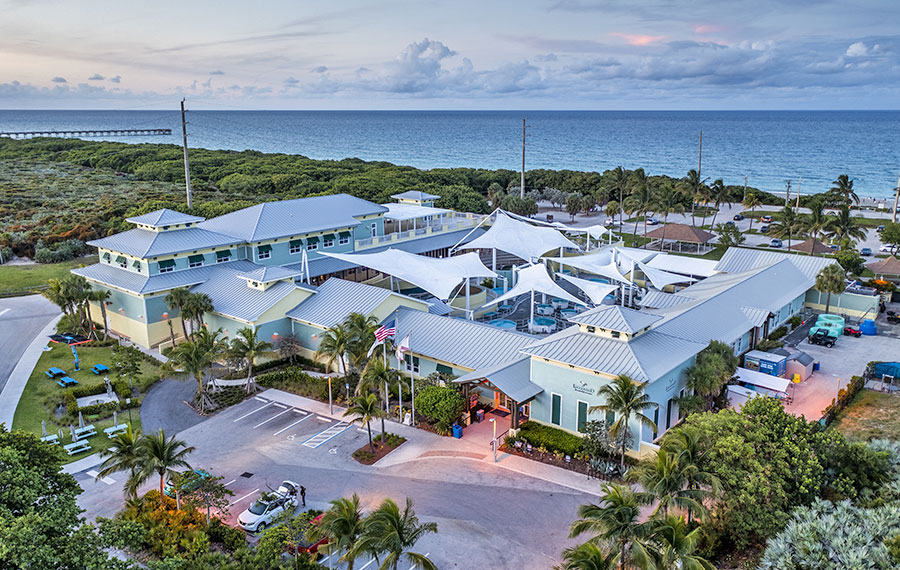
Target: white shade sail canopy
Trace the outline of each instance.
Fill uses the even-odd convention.
[[[324,255],[376,270],[412,284],[434,295],[440,300],[449,299],[453,291],[466,278],[497,278],[496,274],[486,267],[475,252],[441,259],[418,255],[395,249],[388,249],[377,253],[366,253],[346,254],[322,252]]]
[[[533,261],[547,252],[561,248],[581,249],[578,245],[569,240],[556,229],[549,227],[538,227],[526,222],[515,219],[498,210],[494,223],[489,230],[474,240],[465,244],[462,248],[469,249],[494,249],[509,253],[528,261]]]
[[[584,229],[590,236],[596,239],[599,239],[603,237],[612,232],[608,229],[603,226],[598,224],[590,226]]]
[[[656,288],[661,290],[667,285],[692,281],[696,281],[696,279],[672,273],[651,267],[646,263],[638,263],[640,269],[647,277]]]
[[[613,285],[596,282],[563,274],[560,274],[559,276],[576,286],[586,294],[593,304],[597,305],[601,304],[605,297],[619,288],[619,285]]]
[[[544,265],[537,264],[525,268],[518,271],[518,280],[515,286],[505,294],[489,302],[485,306],[503,302],[521,295],[533,292],[545,293],[554,297],[566,300],[577,304],[586,306],[585,302],[573,296],[553,281]]]

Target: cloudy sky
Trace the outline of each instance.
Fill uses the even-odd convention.
[[[492,0],[196,1],[0,0],[0,108],[138,109],[171,108],[173,99],[187,96],[193,109],[896,109],[900,100],[900,0]]]

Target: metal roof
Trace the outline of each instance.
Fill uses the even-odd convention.
[[[389,203],[384,205],[388,210],[384,218],[398,221],[422,218],[429,216],[439,216],[451,212],[452,210],[422,206],[406,203]]]
[[[137,224],[147,225],[155,227],[161,227],[188,223],[201,222],[205,220],[205,218],[182,213],[168,208],[164,208],[135,217],[126,218],[126,221]]]
[[[355,226],[360,223],[356,217],[383,213],[387,211],[386,207],[346,194],[330,195],[262,203],[201,222],[200,227],[236,237],[246,242],[256,242],[283,237],[294,236],[315,232]]]
[[[516,361],[477,370],[455,379],[455,383],[475,382],[486,379],[498,389],[516,402],[521,403],[527,402],[543,391],[541,387],[530,381],[530,358],[524,357]]]
[[[352,313],[369,314],[390,297],[409,298],[383,288],[345,280],[337,278],[330,278],[316,289],[316,293],[286,313],[289,318],[328,328],[343,322]],[[424,310],[426,304],[422,301]]]
[[[616,305],[602,305],[568,318],[570,322],[597,327],[599,328],[633,334],[650,326],[664,317]]]
[[[411,190],[390,196],[393,198],[397,199],[418,200],[422,201],[431,200],[435,200],[440,198],[440,196],[431,194],[421,191],[415,191]]]
[[[295,277],[300,275],[302,271],[295,269],[291,269],[279,266],[264,266],[249,272],[238,274],[238,277],[249,280],[261,283],[268,283],[273,281],[277,281]]]
[[[788,260],[809,278],[814,280],[817,274],[826,266],[837,263],[836,259],[795,254],[783,252],[737,247],[729,247],[716,266],[716,271],[727,273],[739,273],[775,264],[785,259]]]
[[[82,276],[89,280],[137,294],[147,294],[169,290],[179,287],[188,287],[205,282],[214,271],[225,268],[238,272],[251,271],[260,266],[243,259],[229,262],[189,269],[169,272],[150,276],[133,272],[114,266],[100,263],[80,268],[73,269],[72,273]]]
[[[440,316],[401,307],[396,324],[397,330],[395,338],[401,339],[410,334],[410,348],[414,355],[419,355],[450,363],[457,367],[473,370],[506,363],[521,358],[520,350],[535,342],[536,338],[527,334],[504,330],[488,325],[458,318]]]
[[[87,242],[87,244],[144,259],[159,256],[223,246],[235,246],[240,242],[231,236],[198,227],[192,227],[160,232],[138,228]]]
[[[705,347],[707,343],[695,342],[674,337],[651,330],[626,342],[580,331],[579,327],[573,326],[554,334],[523,350],[532,356],[588,369],[611,375],[623,374],[640,382],[656,380],[691,358]]]
[[[192,288],[192,293],[203,293],[209,296],[214,308],[214,312],[244,321],[251,322],[255,321],[267,310],[296,290],[301,289],[292,282],[283,281],[274,283],[264,290],[250,287],[245,280],[238,277],[239,272],[230,268],[216,268],[208,280]]]
[[[665,292],[652,289],[648,289],[641,298],[640,303],[643,308],[656,308],[660,309],[673,307],[683,303],[695,301],[693,297]]]

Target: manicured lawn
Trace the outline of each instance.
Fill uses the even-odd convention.
[[[895,395],[869,390],[862,390],[853,401],[838,417],[832,425],[850,439],[860,441],[866,441],[878,438],[884,438],[900,441],[900,395]]]
[[[104,384],[103,377],[93,374],[90,370],[93,365],[101,363],[111,367],[113,362],[112,347],[93,347],[82,345],[77,347],[80,360],[80,371],[76,372],[70,347],[61,344],[49,343],[51,348],[42,354],[35,369],[30,376],[15,413],[13,427],[41,435],[41,421],[46,420],[48,433],[56,433],[62,427],[64,432],[63,445],[71,442],[68,430],[70,424],[77,424],[77,413],[74,419],[64,413],[60,419],[56,419],[54,411],[63,401],[65,390],[44,374],[47,369],[55,367],[65,370],[68,375],[78,381],[80,386],[92,386]],[[99,434],[90,438],[92,452],[107,448],[110,442],[101,430],[114,424],[110,413],[108,418],[100,419],[96,416],[85,416],[85,422],[94,424]],[[157,377],[156,367],[142,360],[140,377],[133,382],[143,395]],[[133,428],[140,429],[139,407],[131,410]],[[119,412],[119,423],[126,423],[130,420],[128,411]],[[71,459],[77,459],[87,454],[78,454]]]
[[[68,275],[71,269],[96,262],[96,256],[86,256],[78,259],[52,264],[8,265],[0,265],[0,283],[2,283],[0,294],[7,289],[27,289],[33,287],[45,286],[50,278],[62,278]]]

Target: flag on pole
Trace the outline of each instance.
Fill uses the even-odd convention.
[[[404,353],[409,351],[409,344],[410,338],[408,333],[400,342],[396,347],[395,351],[398,362],[404,362]]]
[[[376,341],[379,343],[383,342],[386,338],[394,336],[396,332],[394,321],[390,321],[392,322],[383,325],[378,329],[374,333]]]

